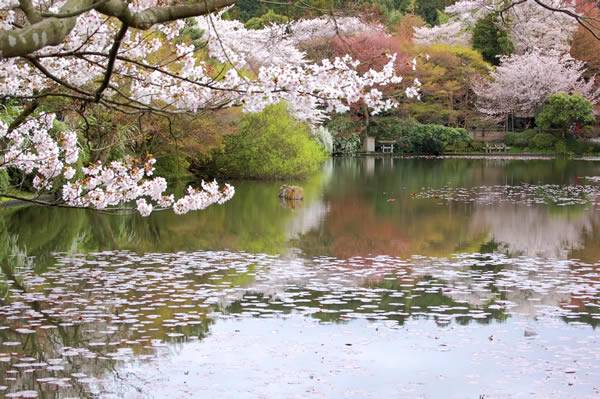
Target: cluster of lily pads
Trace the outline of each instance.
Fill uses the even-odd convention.
[[[447,186],[440,188],[425,188],[413,195],[414,198],[439,200],[447,202],[474,203],[485,205],[492,205],[506,203],[533,205],[543,204],[561,206],[567,206],[588,205],[594,207],[600,207],[600,186],[593,184],[560,185],[548,184],[538,185],[525,183],[518,185],[498,185],[467,187],[457,187]]]

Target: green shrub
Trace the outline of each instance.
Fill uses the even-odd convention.
[[[537,133],[529,142],[530,146],[540,149],[548,149],[553,148],[555,143],[557,140],[555,136],[551,134],[547,133]]]
[[[190,162],[183,156],[174,154],[169,154],[171,155],[158,156],[157,161],[155,165],[155,175],[167,178],[176,178],[183,177],[189,175]]]
[[[9,189],[10,185],[10,179],[8,173],[5,169],[0,169],[0,193],[5,192]]]
[[[600,126],[584,126],[581,132],[581,135],[586,138],[595,138],[600,136]]]
[[[410,137],[409,141],[411,145],[412,152],[418,154],[437,155],[441,155],[444,150],[444,144],[440,137],[436,135],[431,131],[423,129],[414,132]]]
[[[354,155],[360,150],[361,146],[360,134],[359,133],[363,127],[360,121],[353,120],[348,114],[336,114],[327,122],[326,127],[329,130],[333,137],[333,153],[339,155]]]
[[[578,94],[554,93],[546,101],[541,111],[536,117],[536,123],[540,128],[545,129],[553,128],[566,130],[574,126],[580,127],[591,124],[595,121],[593,110],[593,106],[590,101]]]
[[[423,124],[411,119],[402,119],[395,117],[378,117],[373,119],[369,129],[369,135],[382,140],[396,140],[398,145],[396,146],[397,152],[438,155],[448,151],[465,151],[471,149],[472,139],[465,129],[457,128],[453,128],[437,124]]]
[[[465,129],[453,128],[440,125],[426,124],[415,124],[413,128],[404,134],[402,142],[409,144],[408,151],[418,154],[439,155],[447,151],[463,151],[469,148],[472,142],[472,139]]]
[[[566,142],[569,152],[573,153],[577,155],[581,155],[592,150],[589,144],[572,136],[568,136],[564,141]]]
[[[435,25],[439,24],[438,16],[438,10],[443,10],[445,7],[445,2],[442,0],[415,0],[415,13],[423,18],[427,23],[431,25]]]
[[[528,137],[522,133],[516,132],[508,132],[505,137],[505,141],[506,145],[516,147],[527,147],[528,143]]]
[[[262,112],[245,114],[240,121],[238,133],[224,137],[223,151],[214,155],[214,165],[219,173],[236,178],[275,178],[304,177],[318,170],[327,156],[324,150],[310,136],[310,130],[307,125],[292,118],[288,112],[285,104],[282,103],[265,108]]]
[[[275,13],[273,10],[269,9],[266,13],[259,17],[254,17],[250,19],[244,24],[247,29],[261,29],[267,26],[275,24],[285,24],[289,22],[289,17]]]
[[[569,154],[569,151],[566,142],[563,140],[559,141],[558,141],[555,143],[554,150],[556,154],[565,156]]]
[[[408,118],[401,119],[396,117],[389,116],[385,117],[373,117],[369,129],[369,135],[382,140],[391,140],[410,135],[411,132],[418,128],[421,124],[414,119]]]
[[[417,130],[423,130],[438,138],[442,143],[444,152],[451,149],[460,150],[466,149],[472,141],[472,139],[465,129],[448,127],[440,125],[421,125]]]
[[[480,142],[473,142],[470,144],[470,148],[471,150],[476,152],[480,152],[484,151],[485,145],[484,143]]]
[[[355,133],[349,134],[351,135],[335,136],[333,144],[333,154],[342,155],[353,155],[360,151],[361,143],[360,136]]]

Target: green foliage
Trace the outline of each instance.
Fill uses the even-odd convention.
[[[359,122],[355,121],[347,114],[339,114],[333,116],[327,123],[327,127],[333,136],[333,153],[340,155],[354,155],[360,150],[361,146],[360,136],[361,126]]]
[[[559,139],[555,134],[544,132],[540,132],[534,129],[530,129],[522,132],[507,133],[505,140],[506,144],[516,149],[534,150],[553,151],[557,154],[562,155],[569,155],[574,154],[579,155],[596,153],[600,152],[600,144],[595,143],[572,136],[570,136],[565,139]]]
[[[185,25],[180,35],[175,38],[175,42],[178,44],[187,41],[185,40],[190,40],[194,46],[195,49],[197,50],[201,48],[206,44],[203,38],[204,30],[200,29],[195,19],[193,18],[188,18],[184,20]]]
[[[239,19],[243,21],[247,21],[252,18],[265,14],[264,5],[259,2],[255,0],[237,0],[235,8],[232,17]]]
[[[413,152],[417,153],[438,155],[443,152],[450,151],[461,151],[467,148],[472,141],[471,137],[466,130],[458,128],[453,128],[440,125],[419,125],[414,131],[411,136],[411,140],[413,148]],[[440,142],[441,147],[433,143]]]
[[[334,138],[333,149],[333,153],[339,155],[353,155],[360,151],[361,145],[361,141],[359,135],[355,133],[343,136],[337,136]]]
[[[409,136],[404,138],[404,140],[409,146],[410,152],[418,154],[437,155],[441,155],[444,150],[444,144],[441,139],[430,131],[420,129],[415,131]]]
[[[563,140],[566,144],[569,152],[577,155],[581,155],[587,153],[591,153],[595,151],[598,151],[598,147],[594,143],[590,143],[579,139],[573,136],[570,136]]]
[[[10,188],[10,179],[8,173],[5,169],[0,169],[0,193],[5,192]]]
[[[394,117],[379,117],[373,119],[372,123],[369,130],[369,135],[385,140],[398,140],[399,145],[398,147],[399,151],[420,154],[425,154],[438,155],[444,152],[451,151],[464,151],[470,147],[472,140],[466,130],[459,128],[455,128],[434,124],[422,124],[410,119],[401,119]]]
[[[249,29],[261,29],[267,26],[275,24],[285,24],[289,22],[289,17],[275,13],[273,10],[269,9],[266,13],[259,17],[254,17],[250,19],[245,23],[245,27]]]
[[[373,0],[371,1],[363,1],[364,5],[368,5],[370,3],[374,5],[384,17],[384,22],[389,26],[394,26],[399,22],[403,15],[405,15],[411,5],[411,0]]]
[[[411,118],[401,119],[391,116],[383,116],[381,117],[376,117],[372,118],[371,124],[369,127],[369,136],[372,136],[378,139],[387,140],[392,140],[408,136],[422,124]]]
[[[545,129],[555,128],[562,129],[567,129],[576,125],[587,125],[591,124],[595,121],[592,104],[585,98],[578,94],[554,93],[546,101],[541,112],[536,117],[536,123],[540,128]]]
[[[559,141],[555,143],[554,149],[555,153],[561,155],[565,156],[569,154],[569,151],[566,143],[564,142],[566,141]]]
[[[392,27],[412,6],[412,0],[294,0],[275,2],[262,2],[254,0],[237,0],[234,8],[227,13],[228,17],[245,21],[262,16],[270,10],[274,13],[291,19],[308,18],[326,14],[332,10],[334,11],[341,10],[346,14],[353,15],[364,13],[369,14],[374,14],[380,16],[383,22]]]
[[[529,146],[530,141],[537,133],[535,130],[531,129],[523,132],[511,132],[507,133],[505,138],[505,142],[508,146],[519,147],[524,148]]]
[[[511,132],[506,134],[506,138],[505,136],[504,141],[508,146],[515,147],[520,147],[524,148],[528,146],[530,137],[528,134],[519,132]]]
[[[451,109],[441,101],[439,102],[435,102],[428,100],[432,97],[428,97],[422,101],[414,101],[403,105],[403,107],[406,111],[409,118],[413,118],[421,123],[428,124],[443,124],[448,123],[451,121],[455,121],[460,120],[461,110],[455,110]],[[443,93],[441,92],[431,93],[431,94],[438,95]]]
[[[9,103],[7,104],[0,104],[0,121],[5,122],[3,123],[9,124],[19,115],[21,111],[20,107],[14,104]]]
[[[223,151],[214,156],[215,166],[218,172],[229,177],[244,178],[272,178],[305,177],[317,171],[326,157],[325,151],[315,141],[310,138],[310,131],[307,125],[297,121],[290,116],[285,105],[282,103],[268,107],[261,113],[245,114],[240,121],[238,133],[225,137]]]
[[[436,25],[440,23],[439,19],[438,11],[444,10],[445,6],[444,0],[415,0],[415,10],[416,14],[422,17],[428,24],[432,25]]]
[[[160,176],[167,178],[178,178],[183,177],[189,175],[190,162],[184,157],[180,155],[174,154],[169,154],[171,155],[158,156],[157,161],[155,165],[155,175]]]
[[[551,134],[547,133],[538,133],[532,137],[529,143],[531,147],[539,149],[549,149],[553,148],[556,141],[557,141],[555,136]]]
[[[443,11],[438,9],[437,11],[436,9],[438,23],[441,25],[442,24],[449,22],[450,18],[450,16]]]
[[[495,65],[499,65],[499,56],[505,55],[509,55],[514,51],[514,46],[507,32],[498,25],[496,14],[492,13],[477,22],[473,30],[472,42],[473,48],[479,51],[485,60]]]
[[[335,6],[336,0],[292,0],[284,2],[262,2],[254,0],[237,0],[234,8],[228,12],[229,17],[243,21],[248,21],[253,18],[262,16],[270,10],[277,14],[291,18],[311,17],[319,15]]]
[[[420,59],[415,76],[422,82],[421,93],[421,101],[410,101],[402,102],[398,109],[397,114],[405,118],[411,117],[422,123],[438,124],[463,127],[478,124],[479,114],[476,110],[474,102],[475,96],[472,90],[472,81],[480,76],[484,76],[489,73],[491,67],[482,57],[480,53],[475,50],[459,46],[453,46],[440,44],[416,49],[414,55],[429,54],[429,59]]]

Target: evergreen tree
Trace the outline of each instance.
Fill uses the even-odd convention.
[[[503,55],[510,55],[514,49],[514,47],[506,31],[498,24],[496,15],[492,13],[478,21],[475,26],[473,32],[472,43],[473,47],[480,52],[485,60],[495,65],[499,65],[500,60],[499,57]]]

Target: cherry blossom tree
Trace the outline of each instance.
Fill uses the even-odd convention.
[[[500,119],[510,114],[520,117],[533,117],[540,108],[549,95],[557,92],[578,93],[594,103],[600,100],[600,91],[595,89],[593,80],[584,80],[583,75],[585,70],[583,62],[575,60],[568,56],[563,56],[558,53],[548,54],[534,51],[523,55],[516,55],[502,58],[501,63],[491,75],[489,80],[483,79],[475,82],[473,86],[478,99],[478,107],[479,111],[489,116]]]
[[[552,52],[567,52],[570,47],[570,43],[579,23],[584,25],[588,23],[584,16],[578,14],[570,1],[566,0],[519,0],[508,2],[501,0],[462,0],[446,8],[445,12],[451,16],[450,21],[439,26],[419,28],[415,30],[416,41],[422,44],[444,43],[449,44],[463,44],[470,43],[472,30],[476,22],[494,12],[498,20],[509,33],[511,40],[515,46],[515,53],[523,54],[533,50]]]
[[[328,37],[378,29],[354,19],[322,18],[298,21],[290,25],[272,25],[260,30],[247,31],[240,22],[222,19],[223,12],[212,13],[234,2],[226,0],[183,2],[160,0],[70,0],[64,1],[0,0],[0,96],[6,101],[19,101],[22,113],[9,122],[0,122],[0,168],[14,168],[34,176],[33,187],[41,191],[57,189],[61,192],[60,206],[109,209],[134,201],[141,215],[148,215],[155,207],[172,208],[179,214],[227,201],[235,191],[229,184],[220,189],[216,182],[203,184],[201,189],[189,188],[187,194],[178,200],[167,194],[166,180],[154,176],[154,158],[126,159],[109,163],[80,166],[76,131],[56,129],[56,117],[40,104],[54,99],[65,100],[85,111],[87,104],[95,103],[117,112],[132,114],[156,113],[161,114],[193,113],[225,107],[239,106],[249,113],[259,111],[271,104],[286,101],[295,118],[317,125],[324,121],[330,112],[346,112],[352,104],[363,102],[374,114],[392,108],[396,102],[383,96],[382,88],[390,84],[399,84],[402,79],[396,74],[395,55],[391,54],[380,70],[358,71],[359,62],[348,56],[313,63],[299,48],[298,43],[316,36]],[[185,39],[189,28],[201,31],[201,45]],[[201,56],[203,51],[218,62],[216,67]],[[415,89],[405,91],[409,96],[418,94]]]

